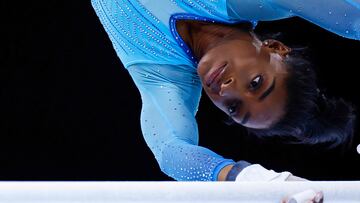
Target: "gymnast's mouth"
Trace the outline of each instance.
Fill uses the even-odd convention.
[[[215,84],[219,83],[221,77],[225,71],[226,65],[227,67],[227,62],[225,62],[220,65],[213,71],[212,71],[205,76],[205,82],[207,87],[212,87],[214,83]]]

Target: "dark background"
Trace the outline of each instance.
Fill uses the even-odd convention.
[[[105,32],[90,5],[90,1],[1,1],[1,25],[0,88],[0,180],[173,180],[161,172],[151,152],[146,145],[139,129],[139,118],[141,103],[139,93],[117,57]],[[265,142],[246,135],[244,129],[238,126],[227,126],[224,122],[224,116],[203,96],[197,116],[200,134],[200,144],[207,147],[224,156],[235,160],[244,159],[278,171],[288,170],[296,175],[315,180],[360,180],[360,158],[355,149],[360,140],[357,132],[354,145],[343,155],[337,150],[325,150],[318,146],[282,145],[275,141]],[[359,81],[358,77],[360,42],[340,37],[298,18],[294,18],[273,22],[259,23],[256,32],[282,32],[285,43],[292,45],[307,46],[309,56],[316,67],[319,75],[319,83],[324,86],[329,94],[342,97],[360,107]]]

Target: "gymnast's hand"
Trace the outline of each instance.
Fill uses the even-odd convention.
[[[269,170],[258,164],[251,164],[245,161],[238,161],[233,165],[228,167],[227,170],[226,181],[261,181],[272,182],[277,181],[275,182],[282,181],[307,181],[309,180],[299,177],[295,176],[291,173],[286,171],[284,172],[276,172],[273,170]],[[306,190],[306,191],[294,194],[295,195],[288,196],[282,199],[281,203],[323,203],[323,192],[316,192],[313,190]]]
[[[291,173],[287,171],[281,172],[276,172],[273,170],[269,170],[265,168],[259,164],[250,164],[247,162],[243,161],[239,161],[233,166],[227,175],[227,180],[232,181],[264,181],[268,182],[285,181],[307,181],[306,179],[299,177],[295,176]]]
[[[324,196],[322,191],[316,192],[313,190],[308,190],[298,193],[295,194],[288,197],[283,198],[281,202],[282,203],[323,203],[324,201]]]

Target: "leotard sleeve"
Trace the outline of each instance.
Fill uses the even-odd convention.
[[[149,64],[137,64],[129,67],[128,70],[138,89],[139,89],[142,101],[141,122],[141,127],[144,139],[154,155],[162,171],[169,176],[180,181],[215,181],[221,169],[227,165],[235,163],[233,160],[226,159],[206,148],[198,146],[198,129],[195,117],[201,93],[201,84],[194,68],[186,66],[160,65]]]
[[[302,18],[319,26],[329,31],[344,37],[357,40],[360,40],[360,0],[278,0],[227,0],[227,7],[229,15],[235,18],[258,20],[259,21],[264,21],[281,19],[296,16]]]

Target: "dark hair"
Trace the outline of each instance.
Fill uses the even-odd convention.
[[[301,47],[299,48],[293,48],[290,54],[283,60],[288,67],[288,75],[286,83],[288,95],[285,110],[285,114],[281,119],[268,129],[259,129],[247,128],[248,132],[255,135],[260,138],[277,138],[284,143],[303,144],[312,145],[316,144],[321,145],[328,149],[338,147],[344,150],[351,147],[354,134],[354,127],[356,115],[354,106],[340,98],[327,98],[323,92],[318,87],[316,80],[316,73],[314,68],[310,62],[306,59],[304,52],[306,48]],[[238,25],[238,28],[244,31],[253,33],[258,39],[262,40],[271,38],[283,41],[284,37],[282,32],[272,33],[267,32],[255,34],[251,23],[243,23]],[[236,122],[230,118],[225,122],[229,125]]]
[[[351,146],[354,131],[355,115],[354,106],[340,98],[327,98],[320,90],[317,85],[315,70],[309,62],[295,52],[286,57],[285,62],[287,64],[289,75],[286,82],[288,95],[285,110],[285,115],[276,123],[268,129],[254,129],[248,128],[249,132],[254,134],[259,137],[265,137],[269,136],[281,137],[283,141],[288,143],[313,144],[321,144],[328,148],[340,147],[344,149]]]

